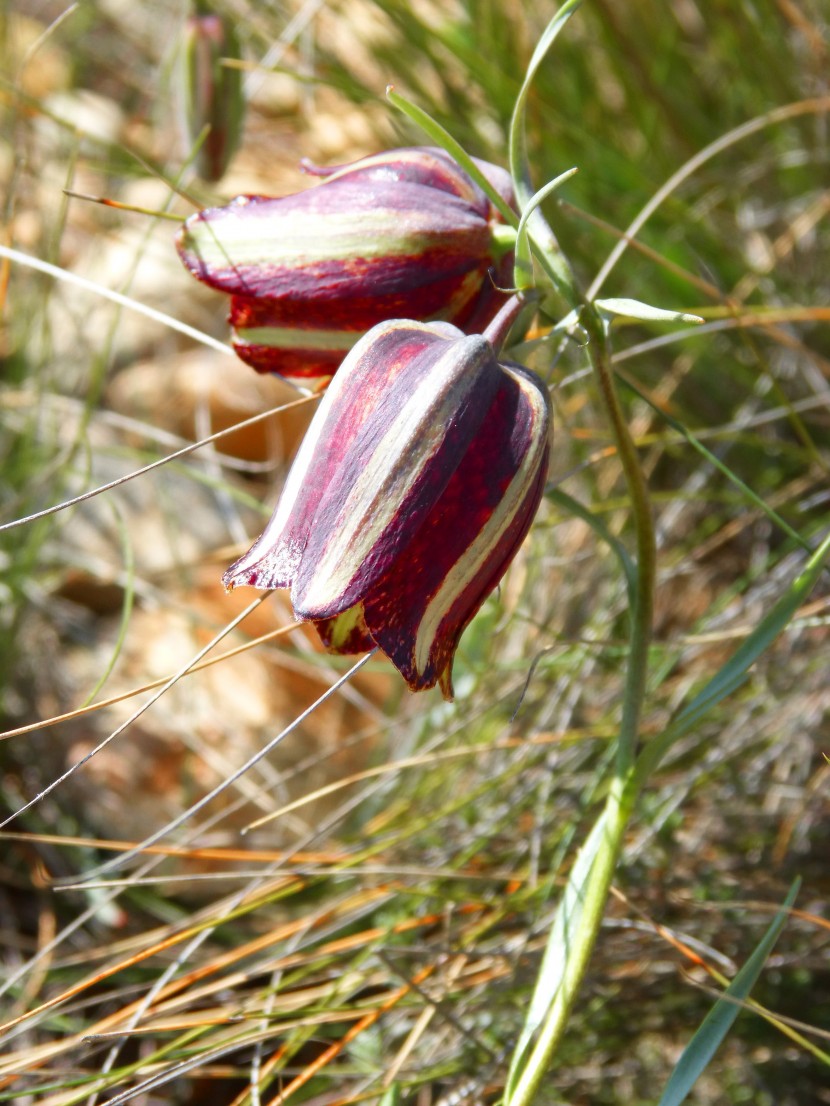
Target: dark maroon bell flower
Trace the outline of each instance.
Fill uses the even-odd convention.
[[[338,169],[317,186],[286,197],[240,196],[227,205],[197,213],[186,222],[176,241],[183,263],[196,278],[231,296],[232,341],[238,356],[259,371],[306,379],[331,376],[360,335],[380,321],[400,317],[451,322],[468,333],[482,331],[506,300],[496,286],[512,282],[512,233],[486,195],[444,151],[429,148],[408,148],[389,151]],[[481,161],[478,166],[502,197],[513,202],[508,173]]]
[[[450,324],[393,320],[376,325],[353,347],[324,395],[292,467],[274,515],[261,537],[223,576],[226,587],[289,588],[296,617],[313,622],[326,645],[335,653],[354,653],[380,647],[415,691],[439,684],[446,698],[452,698],[452,662],[461,634],[506,571],[531,525],[545,485],[549,448],[549,402],[543,382],[521,366],[498,361],[487,338],[466,335]]]

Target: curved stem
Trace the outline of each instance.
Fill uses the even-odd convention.
[[[615,770],[604,809],[595,828],[601,835],[597,844],[589,840],[583,848],[596,848],[588,871],[577,890],[580,898],[578,923],[567,948],[566,961],[558,986],[538,1030],[536,1040],[509,1099],[509,1106],[531,1106],[565,1031],[600,930],[610,888],[630,818],[634,811],[642,780],[635,773],[640,720],[646,688],[649,646],[651,642],[656,564],[656,545],[651,507],[641,466],[615,389],[604,325],[595,307],[578,294],[570,281],[570,293],[579,300],[580,320],[589,337],[589,355],[606,417],[615,441],[631,501],[636,537],[636,586],[631,613],[631,634]],[[556,258],[557,269],[563,271],[563,258]]]
[[[501,308],[485,329],[483,335],[490,343],[498,357],[510,331],[519,316],[527,305],[526,299],[521,295],[517,294],[510,297]]]
[[[617,758],[617,777],[625,776],[636,756],[641,709],[646,687],[648,652],[651,640],[656,569],[656,542],[651,508],[645,478],[615,388],[604,325],[595,308],[587,304],[581,315],[581,322],[589,337],[589,354],[605,411],[616,445],[629,493],[635,526],[636,544],[637,586],[631,616],[631,636]]]

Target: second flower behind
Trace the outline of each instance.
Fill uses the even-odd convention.
[[[380,154],[335,170],[319,186],[285,197],[241,196],[225,206],[200,211],[187,220],[176,242],[183,263],[197,279],[231,296],[230,317],[236,354],[257,370],[302,379],[331,376],[358,337],[379,321],[401,317],[447,320],[469,333],[482,330],[506,300],[496,285],[512,283],[512,235],[488,197],[444,151],[429,148],[405,148]],[[481,161],[477,165],[506,203],[513,203],[511,180],[505,170]]]

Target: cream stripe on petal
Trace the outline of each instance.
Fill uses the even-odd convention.
[[[262,345],[273,349],[296,350],[348,351],[354,344],[360,332],[336,330],[265,327],[237,327],[232,330],[232,339],[236,345]]]
[[[426,380],[422,380],[375,448],[348,494],[329,530],[330,539],[301,600],[303,612],[322,611],[346,590],[360,567],[401,509],[402,501],[445,441],[448,424],[468,395],[476,389],[481,371],[491,361],[492,351],[485,339],[476,336],[463,339],[468,349],[459,358],[458,342],[452,342],[430,368]],[[402,469],[401,458],[407,459]]]
[[[427,670],[432,645],[438,633],[441,621],[485,564],[488,558],[521,509],[528,493],[538,477],[540,459],[547,445],[547,433],[538,434],[539,425],[547,423],[547,402],[540,389],[522,375],[514,372],[507,366],[501,368],[511,375],[524,393],[533,411],[532,425],[530,431],[531,446],[496,509],[476,538],[444,578],[440,588],[428,605],[420,622],[413,651],[416,670],[421,675]]]
[[[279,539],[290,518],[299,494],[308,477],[309,470],[315,462],[320,442],[325,439],[332,410],[350,390],[351,368],[355,366],[379,337],[379,331],[384,333],[410,325],[397,319],[380,324],[362,336],[354,346],[329,386],[307,430],[288,475],[274,513],[263,532],[250,549],[237,563],[237,569],[243,570],[255,564],[262,555],[263,549]],[[302,549],[296,551],[296,560],[301,553]]]
[[[371,212],[356,219],[353,212],[339,213],[328,211],[313,213],[278,212],[270,219],[261,209],[220,208],[221,217],[206,216],[187,225],[182,242],[184,249],[195,254],[201,266],[219,271],[263,267],[266,281],[269,262],[281,273],[296,267],[301,270],[311,264],[352,260],[357,256],[365,259],[411,257],[442,242],[451,233],[456,244],[466,236],[480,237],[487,229],[483,218],[471,210],[458,218],[459,225],[451,228],[444,212],[435,213],[427,208],[405,212],[385,207],[380,202]],[[363,223],[371,217],[371,235],[367,236]],[[325,234],[314,233],[322,222]]]

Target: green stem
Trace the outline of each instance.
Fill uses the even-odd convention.
[[[567,959],[559,985],[539,1029],[537,1038],[509,1100],[509,1106],[531,1106],[562,1038],[598,938],[610,888],[630,818],[634,812],[641,782],[635,771],[640,719],[646,688],[649,646],[651,641],[656,562],[656,547],[652,515],[645,478],[615,390],[604,325],[594,306],[580,298],[571,280],[567,280],[569,298],[580,299],[580,318],[589,338],[588,350],[606,416],[615,441],[630,496],[636,532],[636,589],[631,615],[631,636],[615,772],[601,819],[602,839],[583,885],[579,925],[568,948]],[[561,255],[547,259],[546,268],[557,268],[559,277],[568,272]]]
[[[588,351],[606,417],[615,442],[629,492],[636,533],[636,571],[631,608],[631,634],[615,770],[605,807],[574,867],[551,934],[551,941],[558,941],[559,929],[564,934],[565,962],[557,979],[551,976],[553,995],[536,1032],[536,1040],[509,1094],[507,1106],[531,1106],[563,1036],[597,940],[628,823],[634,811],[639,790],[636,762],[641,712],[646,689],[648,658],[652,630],[656,556],[654,528],[645,478],[615,390],[604,324],[594,304],[581,291],[553,232],[536,205],[546,192],[533,195],[525,139],[526,105],[534,74],[580,0],[566,0],[548,25],[535,50],[515,104],[510,131],[510,172],[523,217],[519,228],[527,231],[532,249],[556,291],[575,312],[588,336]],[[522,260],[522,236],[517,244],[517,260]]]
[[[635,524],[636,544],[637,584],[631,616],[631,638],[618,749],[618,779],[625,777],[636,756],[640,714],[645,691],[649,645],[651,640],[656,566],[656,546],[652,514],[646,482],[616,391],[604,322],[593,303],[587,301],[575,282],[573,275],[553,233],[540,212],[534,211],[530,224],[534,249],[543,267],[554,278],[558,289],[579,314],[579,320],[588,337],[588,353],[608,423],[614,439],[628,489]]]
[[[631,617],[631,638],[618,749],[617,768],[618,779],[626,776],[636,757],[641,710],[646,688],[649,646],[651,641],[656,570],[656,545],[653,521],[647,486],[635,447],[622,411],[615,387],[604,324],[595,308],[588,304],[581,313],[581,322],[589,337],[589,354],[605,411],[615,442],[627,485],[634,519],[636,540],[637,585]]]

